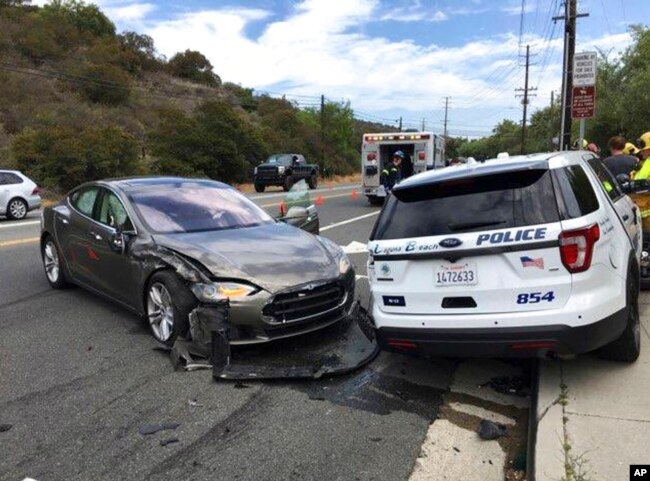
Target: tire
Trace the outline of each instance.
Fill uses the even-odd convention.
[[[308,184],[309,188],[313,190],[317,188],[318,184],[318,178],[316,173],[312,173],[309,179],[308,180]]]
[[[636,361],[640,354],[640,343],[641,331],[638,305],[639,287],[639,280],[638,275],[635,269],[631,269],[628,275],[626,291],[627,319],[626,327],[620,337],[609,344],[601,348],[598,352],[599,356],[605,359],[630,363]]]
[[[178,336],[186,336],[189,329],[189,314],[196,306],[198,302],[187,286],[174,272],[165,270],[157,272],[151,276],[144,293],[144,305],[145,319],[154,338],[159,342],[171,347]]]
[[[67,275],[63,257],[53,238],[49,235],[45,237],[41,247],[41,253],[46,277],[51,287],[55,289],[62,289],[70,285],[69,279]]]
[[[257,193],[261,193],[265,191],[265,185],[256,183],[254,186],[255,190]]]
[[[283,190],[286,192],[290,191],[294,184],[292,176],[288,175],[289,176],[286,176],[284,181],[283,184]]]
[[[383,205],[384,201],[384,198],[375,196],[368,196],[367,198],[369,203],[374,206],[379,206]]]
[[[28,206],[26,202],[22,199],[18,198],[14,198],[9,201],[6,212],[8,217],[13,220],[21,220],[25,218],[28,212]]]

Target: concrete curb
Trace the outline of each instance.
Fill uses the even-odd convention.
[[[546,361],[540,361],[539,365],[536,390],[537,398],[536,406],[532,406],[531,416],[534,412],[534,420],[536,424],[536,429],[534,443],[534,459],[531,481],[557,481],[565,477],[564,454],[563,447],[565,439],[564,422],[563,423],[564,412],[562,400],[562,362]]]

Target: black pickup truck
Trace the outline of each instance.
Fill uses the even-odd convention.
[[[314,164],[307,164],[303,155],[297,154],[273,154],[266,161],[255,168],[254,175],[254,184],[256,192],[263,192],[266,186],[282,186],[285,191],[289,191],[294,184],[298,181],[304,179],[307,183],[310,189],[315,189],[318,183],[319,167]]]

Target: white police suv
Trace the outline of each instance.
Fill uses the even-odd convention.
[[[640,353],[640,329],[638,308],[641,231],[639,210],[624,192],[635,188],[631,184],[620,185],[599,159],[589,152],[561,152],[487,161],[483,164],[451,167],[414,176],[396,186],[378,218],[370,238],[368,268],[371,290],[371,311],[380,345],[385,349],[454,356],[521,357],[581,353],[598,349],[608,358],[632,362]]]

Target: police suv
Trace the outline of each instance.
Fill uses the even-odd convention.
[[[371,289],[371,311],[380,345],[385,349],[441,355],[519,357],[574,354],[600,349],[605,358],[633,362],[640,353],[640,329],[638,307],[641,236],[639,211],[626,194],[636,187],[631,184],[620,185],[599,159],[590,153],[577,151],[522,156],[488,161],[482,164],[450,167],[413,176],[394,188],[374,226],[369,243],[368,271]]]

